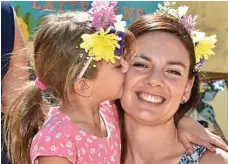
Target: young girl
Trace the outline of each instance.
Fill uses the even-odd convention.
[[[35,70],[38,78],[27,86],[24,93],[12,104],[10,111],[13,111],[8,122],[7,141],[9,154],[13,164],[17,163],[26,164],[34,163],[45,164],[97,164],[120,163],[120,137],[118,117],[114,104],[105,100],[112,100],[120,98],[122,91],[122,85],[124,81],[124,74],[127,70],[128,66],[124,60],[120,58],[123,48],[123,39],[125,39],[125,50],[131,50],[126,45],[131,45],[126,42],[131,40],[131,35],[126,32],[124,37],[120,27],[125,23],[114,18],[114,8],[117,3],[101,2],[93,3],[93,8],[89,14],[84,12],[70,12],[59,14],[46,16],[39,28],[34,43],[34,54]],[[51,108],[47,120],[42,94],[45,90],[49,90],[61,102],[59,107]],[[109,11],[109,18],[100,22],[103,15],[107,16],[104,11],[105,8]]]

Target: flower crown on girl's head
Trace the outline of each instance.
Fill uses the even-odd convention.
[[[121,53],[122,55],[124,40],[124,29],[126,25],[126,21],[121,21],[122,17],[122,15],[117,15],[115,14],[117,2],[103,1],[95,1],[92,3],[92,7],[89,11],[90,14],[92,18],[92,22],[91,23],[92,27],[96,29],[96,32],[92,34],[84,34],[80,37],[83,39],[83,43],[79,45],[81,49],[82,47],[86,51],[88,56],[88,60],[80,73],[77,78],[81,78],[87,69],[92,60],[98,61],[103,60],[107,62],[115,63],[115,59],[120,59]]]
[[[158,4],[158,9],[155,14],[160,15],[164,15],[176,19],[181,23],[182,23],[189,33],[193,41],[194,45],[196,58],[196,62],[194,72],[198,72],[202,67],[204,63],[205,59],[207,59],[212,55],[214,55],[213,49],[217,40],[216,35],[206,36],[205,33],[195,29],[196,21],[196,20],[198,16],[186,15],[188,8],[187,6],[181,6],[177,8],[179,9],[174,9],[175,2],[163,2],[163,6],[162,4]]]

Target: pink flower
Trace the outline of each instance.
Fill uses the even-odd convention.
[[[89,11],[92,17],[93,17],[92,26],[93,27],[97,29],[95,30],[100,30],[101,28],[106,29],[110,26],[114,26],[114,24],[116,21],[116,16],[115,14],[117,2],[101,1],[94,1],[92,4],[92,9]]]
[[[197,15],[193,17],[192,15],[186,16],[185,14],[180,21],[181,21],[181,22],[188,31],[191,32],[195,29],[196,21],[196,20],[198,16]]]
[[[92,9],[90,10],[99,10],[101,8],[106,8],[110,7],[114,8],[117,4],[117,1],[110,1],[112,2],[108,1],[95,1],[90,5],[92,5]]]

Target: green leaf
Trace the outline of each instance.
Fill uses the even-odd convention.
[[[28,27],[29,36],[30,35],[34,34],[33,33],[33,24],[34,20],[32,14],[29,12],[27,12],[24,17],[24,20]]]
[[[21,8],[20,6],[15,6],[17,7],[14,7],[16,14],[18,17],[22,17],[22,13]]]
[[[43,20],[45,15],[41,15],[38,19],[37,23],[37,27],[41,24]]]

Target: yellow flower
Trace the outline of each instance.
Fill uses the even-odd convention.
[[[122,39],[117,36],[118,35],[112,34],[107,34],[110,32],[111,28],[108,28],[105,32],[102,28],[100,31],[93,34],[84,34],[83,33],[82,38],[84,42],[80,45],[80,47],[86,49],[84,50],[88,51],[88,55],[91,57],[95,57],[95,60],[98,61],[103,59],[104,60],[107,62],[111,61],[114,65],[115,61],[116,57],[117,58],[114,53],[116,48],[120,48],[120,46],[118,43],[118,41]]]
[[[206,37],[202,40],[199,41],[196,45],[195,49],[196,59],[196,63],[199,63],[200,62],[200,58],[203,57],[206,59],[207,59],[212,55],[214,55],[214,51],[212,50],[215,46],[214,44],[216,43],[217,39],[216,40],[216,35],[211,35],[213,36]]]
[[[27,41],[29,37],[29,34],[27,25],[21,17],[18,17],[18,19],[20,26],[22,30],[24,40]]]

